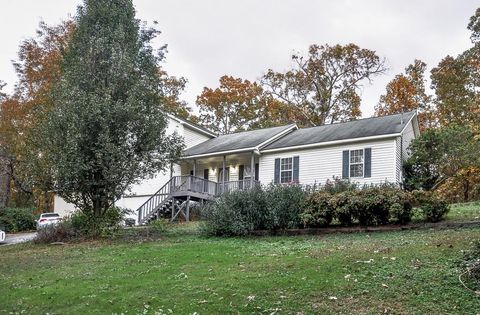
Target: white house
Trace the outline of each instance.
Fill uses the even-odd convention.
[[[117,202],[118,206],[126,207],[138,211],[137,223],[142,224],[162,213],[168,213],[174,219],[180,214],[188,219],[190,201],[201,201],[208,200],[224,192],[246,189],[261,184],[277,183],[322,184],[334,177],[339,177],[361,184],[376,184],[387,182],[400,184],[403,180],[402,165],[408,154],[407,149],[411,141],[420,134],[416,111],[406,113],[365,119],[308,128],[298,128],[295,124],[217,136],[205,129],[185,121],[170,117],[169,131],[177,130],[179,134],[184,136],[187,147],[181,159],[170,174],[160,174],[133,187],[132,191]]]

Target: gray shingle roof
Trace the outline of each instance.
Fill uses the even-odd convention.
[[[367,137],[400,133],[403,129],[408,121],[415,115],[415,111],[411,111],[403,114],[398,114],[380,117],[367,118],[349,122],[339,123],[295,130],[285,136],[263,148],[263,150],[276,149],[303,145],[326,142]]]
[[[280,133],[292,127],[294,125],[289,125],[283,126],[242,132],[218,136],[218,137],[208,140],[185,150],[184,152],[184,156],[194,156],[226,151],[246,149],[255,147],[270,139]]]

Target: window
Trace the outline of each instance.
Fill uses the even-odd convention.
[[[282,158],[280,161],[280,183],[288,183],[292,182],[293,178],[293,162],[291,157],[289,158]]]
[[[251,178],[251,167],[249,166],[244,166],[244,168],[243,179],[246,180]]]
[[[364,175],[364,151],[365,150],[362,149],[358,150],[351,150],[350,153],[350,177],[363,177]]]

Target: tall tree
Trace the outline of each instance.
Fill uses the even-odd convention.
[[[197,98],[197,103],[200,113],[200,122],[207,127],[216,132],[222,134],[226,134],[238,131],[249,129],[252,124],[257,117],[256,113],[259,107],[262,102],[263,90],[257,83],[230,76],[222,76],[219,80],[219,87],[214,89],[205,87],[202,93]]]
[[[21,42],[18,54],[18,60],[13,63],[18,77],[18,81],[15,86],[13,94],[5,98],[0,107],[0,146],[5,157],[6,175],[15,182],[11,189],[15,193],[25,193],[29,194],[36,193],[37,201],[48,201],[45,189],[33,189],[32,183],[31,172],[24,168],[26,155],[29,148],[26,144],[33,127],[40,122],[40,117],[52,108],[51,90],[55,82],[60,79],[61,73],[62,54],[67,49],[68,43],[73,33],[75,26],[71,19],[51,27],[42,21],[39,26],[36,37],[27,39]],[[38,202],[36,206],[45,210],[49,208],[49,203]],[[35,154],[30,157],[35,159]]]
[[[183,119],[187,119],[194,122],[198,122],[198,117],[192,114],[191,109],[184,100],[181,100],[181,94],[184,90],[188,81],[182,77],[177,77],[169,75],[164,69],[160,68],[159,71],[161,83],[160,88],[162,100],[162,105],[165,111]]]
[[[297,121],[301,116],[296,109],[273,97],[269,93],[265,93],[262,87],[256,82],[251,81],[224,75],[219,80],[219,87],[215,88],[209,88],[205,87],[201,95],[197,97],[197,104],[200,110],[200,116],[199,121],[207,127],[221,134],[231,133],[237,131],[271,127],[283,125]]]
[[[10,192],[10,187],[9,164],[9,160],[4,148],[0,145],[0,210],[6,207],[8,203]],[[0,105],[4,105],[3,104],[7,95],[1,91],[6,84],[0,80]],[[0,116],[1,114],[1,106],[0,107]]]
[[[415,110],[419,110],[419,117],[420,127],[422,130],[435,125],[431,96],[426,93],[425,85],[426,81],[425,76],[426,64],[419,60],[415,60],[413,64],[409,65],[402,74],[396,75],[394,79],[387,84],[386,90],[386,94],[382,95],[379,102],[375,108],[375,116],[381,116],[400,113]]]
[[[432,87],[437,95],[435,100],[438,111],[439,120],[442,125],[449,125],[453,124],[462,125],[467,124],[471,126],[478,132],[480,132],[480,25],[480,9],[477,9],[474,16],[472,16],[468,25],[468,29],[472,32],[471,39],[474,46],[467,50],[455,58],[451,56],[445,57],[436,68],[432,69],[431,77],[432,81]]]
[[[164,57],[164,49],[155,54],[150,43],[159,32],[154,29],[145,27],[135,16],[135,11],[131,0],[86,0],[83,6],[79,7],[75,18],[76,28],[64,57],[62,77],[53,90],[53,107],[41,125],[36,128],[36,136],[30,144],[35,147],[33,154],[39,157],[31,170],[47,170],[52,179],[52,185],[66,201],[74,204],[91,217],[102,217],[128,187],[142,178],[167,167],[181,152],[181,139],[176,135],[167,136],[165,132],[167,123],[163,109],[159,63]]]
[[[262,87],[275,98],[296,109],[302,116],[301,125],[320,125],[353,119],[360,117],[360,89],[365,81],[371,82],[374,77],[385,72],[385,61],[379,57],[374,51],[363,49],[354,44],[328,46],[311,45],[307,57],[295,54],[291,57],[294,63],[293,69],[283,73],[268,70],[262,79]]]

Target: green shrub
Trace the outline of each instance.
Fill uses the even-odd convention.
[[[356,210],[353,206],[354,204],[349,202],[354,195],[355,191],[345,191],[340,193],[334,194],[330,200],[330,205],[335,211],[335,218],[339,221],[341,225],[347,226],[352,225],[353,221],[353,214]]]
[[[306,199],[304,208],[300,215],[300,217],[304,225],[308,227],[319,227],[326,226],[330,225],[332,221],[335,214],[334,208],[330,205],[330,201],[333,195],[328,192],[324,191],[317,191],[308,195]]]
[[[158,219],[150,222],[149,226],[154,230],[154,232],[160,233],[164,233],[167,229],[167,223],[165,219]]]
[[[36,234],[35,243],[67,242],[74,240],[81,240],[81,239],[101,236],[105,237],[109,237],[113,235],[121,225],[124,220],[125,216],[129,211],[125,209],[113,207],[106,211],[105,215],[101,218],[93,218],[81,211],[77,211],[65,218],[58,224],[43,228]]]
[[[333,194],[350,191],[354,191],[358,190],[358,185],[347,180],[342,179],[338,177],[334,177],[333,180],[327,180],[325,184],[321,189],[322,190],[327,192],[331,194]]]
[[[266,194],[262,188],[255,188],[244,191],[237,191],[225,194],[205,204],[201,210],[201,216],[205,219],[205,223],[202,228],[204,233],[210,235],[225,236],[246,235],[255,230],[267,228],[268,214]]]
[[[36,224],[35,217],[33,213],[33,209],[29,208],[6,208],[0,212],[0,227],[4,228],[6,232],[15,232],[26,231],[35,229]]]
[[[412,206],[411,195],[390,184],[385,184],[377,186],[365,186],[360,189],[354,189],[354,186],[343,184],[337,185],[335,189],[324,189],[311,193],[307,198],[305,208],[301,215],[302,220],[305,226],[314,227],[325,226],[331,223],[334,217],[343,225],[350,225],[357,221],[361,225],[381,225],[391,222],[403,224],[409,222],[412,216]],[[340,186],[344,188],[342,192],[337,192]]]
[[[409,223],[412,219],[413,213],[412,211],[413,207],[413,197],[410,192],[402,191],[397,192],[399,193],[392,194],[391,198],[390,211],[390,221],[394,223],[403,224]]]
[[[434,192],[428,191],[414,191],[415,202],[420,209],[425,220],[429,222],[440,222],[449,211],[450,207],[448,203]]]
[[[266,188],[265,193],[267,212],[267,221],[265,225],[267,229],[289,229],[301,227],[302,220],[301,222],[300,214],[304,206],[306,195],[301,186],[297,185],[287,185],[283,186],[279,185],[270,185]]]

